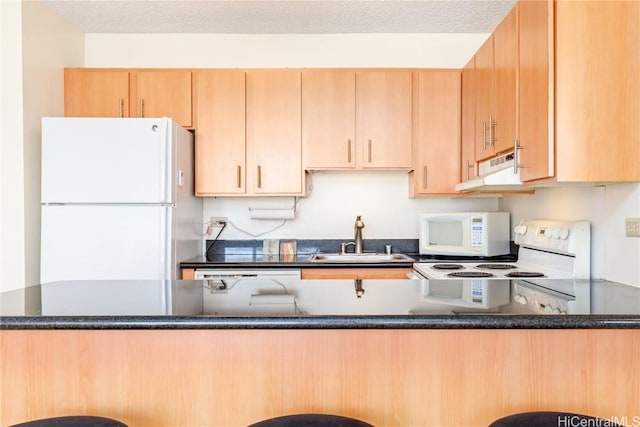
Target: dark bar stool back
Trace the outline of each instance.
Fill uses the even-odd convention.
[[[621,427],[609,421],[586,415],[563,412],[542,411],[540,412],[530,412],[514,414],[496,420],[489,425],[489,427],[548,427],[571,426],[596,426]]]
[[[30,421],[14,425],[9,427],[128,427],[127,425],[117,420],[103,417],[91,416],[64,416]]]
[[[324,414],[297,414],[278,417],[258,422],[250,425],[249,427],[375,427],[370,424],[356,419],[341,416]]]

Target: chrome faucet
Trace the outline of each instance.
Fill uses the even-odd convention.
[[[353,242],[347,242],[341,243],[341,254],[344,255],[346,254],[346,248],[349,246],[354,246],[354,254],[363,254],[363,247],[362,230],[365,226],[364,222],[361,220],[361,216],[357,216],[354,227],[355,231],[355,238]]]
[[[362,254],[363,248],[362,230],[365,226],[364,222],[361,220],[361,216],[357,216],[354,227],[355,229],[355,253],[358,254]]]

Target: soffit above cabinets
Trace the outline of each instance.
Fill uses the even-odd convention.
[[[231,34],[304,33],[491,33],[497,25],[516,4],[517,0],[326,0],[148,0],[39,0],[46,6],[84,33],[227,33]]]

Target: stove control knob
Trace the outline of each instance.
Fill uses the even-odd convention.
[[[551,238],[553,234],[553,232],[551,228],[546,228],[544,232],[544,236],[548,238]]]
[[[523,235],[526,234],[527,228],[527,226],[525,225],[519,225],[514,228],[515,234]]]
[[[566,240],[568,238],[569,234],[569,229],[567,228],[564,228],[560,229],[560,239]]]
[[[548,314],[551,314],[553,312],[553,308],[549,305],[546,305],[544,309],[544,312]]]
[[[520,304],[522,305],[526,305],[527,304],[527,300],[525,296],[518,294],[517,293],[514,297],[514,300]]]
[[[560,228],[556,228],[552,230],[552,237],[555,239],[559,239],[561,234],[561,230]]]

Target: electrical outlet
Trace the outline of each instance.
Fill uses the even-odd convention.
[[[227,224],[227,217],[210,217],[210,222],[211,226],[216,227],[222,227],[226,222]]]
[[[640,218],[625,218],[625,223],[626,237],[640,237]]]

